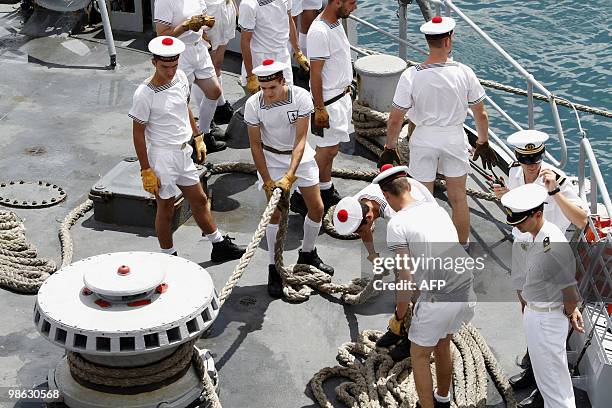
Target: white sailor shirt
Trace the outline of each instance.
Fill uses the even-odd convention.
[[[193,16],[207,14],[207,7],[205,1],[195,0],[156,0],[154,10],[154,22],[174,27],[179,25]],[[204,28],[201,28],[198,32],[189,30],[177,37],[185,43],[186,47],[191,46],[195,43],[201,40]]]
[[[288,94],[286,100],[276,102],[270,105],[265,105],[262,90],[256,93],[248,98],[244,110],[244,120],[247,126],[259,127],[263,144],[280,151],[288,151],[293,150],[296,137],[296,123],[299,118],[309,117],[314,111],[314,107],[310,94],[304,89],[297,86],[288,86]],[[289,165],[291,160],[291,155],[274,153],[264,150],[267,167],[285,167]],[[314,160],[315,150],[307,143],[300,163],[305,163]]]
[[[253,33],[250,45],[251,51],[258,53],[274,53],[287,52],[287,45],[289,38],[289,25],[288,14],[291,10],[292,6],[292,0],[241,0],[239,7],[239,13],[238,24],[242,31]]]

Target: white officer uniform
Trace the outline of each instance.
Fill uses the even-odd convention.
[[[301,87],[289,85],[287,100],[276,102],[270,105],[265,105],[263,93],[259,91],[248,98],[244,110],[244,120],[247,126],[258,127],[261,132],[262,143],[265,147],[269,147],[284,154],[277,153],[264,149],[266,164],[272,180],[276,181],[282,178],[288,170],[291,160],[291,153],[294,148],[296,136],[296,122],[298,118],[309,117],[314,110],[312,100],[309,93]],[[319,183],[318,169],[314,156],[316,151],[306,142],[303,155],[295,175],[297,177],[296,186],[301,187],[310,187]],[[271,74],[283,70],[286,65],[276,62],[272,65],[256,67],[252,72],[256,75],[268,75],[263,71],[268,70]],[[262,179],[258,172],[259,188],[263,186]]]
[[[188,143],[192,135],[192,131],[189,120],[187,104],[189,97],[189,83],[184,72],[177,70],[175,75],[171,82],[158,88],[147,80],[138,86],[133,97],[133,104],[128,115],[133,120],[145,126],[145,138],[149,163],[160,181],[159,197],[166,199],[176,196],[180,191],[177,186],[189,186],[194,185],[200,181],[195,165],[191,157],[192,149]],[[155,55],[172,57],[180,54],[186,48],[180,40],[172,37],[160,36],[150,42],[149,49]]]
[[[507,142],[515,147],[517,155],[527,156],[537,160],[543,156],[545,150],[544,143],[549,137],[546,133],[535,130],[524,130],[515,133],[508,137]],[[532,240],[530,233],[522,233],[515,227],[512,231],[514,237],[512,265],[512,274],[513,288],[517,290],[522,289],[525,269],[525,252],[527,246],[523,244]],[[550,169],[556,174],[560,190],[558,194],[562,194],[571,202],[584,210],[588,211],[588,206],[577,194],[571,183],[567,181],[564,173],[548,163],[541,161],[541,170]],[[552,223],[565,233],[572,222],[565,216],[553,196],[546,196],[544,210],[544,219]],[[524,172],[519,162],[515,162],[510,169],[508,178],[507,187],[511,190],[525,184]],[[538,177],[534,184],[545,187],[543,177]]]
[[[446,286],[438,291],[422,290],[413,310],[413,315],[408,337],[411,342],[426,347],[432,347],[449,334],[457,333],[463,324],[469,322],[474,315],[475,297],[472,287],[473,277],[471,269],[467,268],[459,273],[459,269],[452,268],[448,269],[441,268],[434,263],[414,269],[413,280],[419,287],[421,282],[432,279],[445,281]],[[459,244],[455,227],[446,211],[435,202],[419,201],[410,204],[396,213],[387,225],[387,246],[393,252],[403,249],[409,249],[409,255],[414,259],[423,258],[430,259],[445,258],[462,259],[469,257]],[[398,166],[383,172],[373,180],[373,183],[384,183],[397,175],[407,171],[407,166]]]
[[[393,100],[394,107],[408,112],[409,119],[417,126],[409,141],[410,152],[409,171],[412,177],[423,182],[435,181],[436,172],[452,177],[463,176],[469,172],[469,143],[463,127],[469,107],[485,100],[486,94],[472,69],[465,65],[454,61],[448,61],[444,63],[432,64],[421,64],[408,68],[401,76],[398,82]],[[450,17],[438,17],[422,25],[421,32],[427,35],[443,34],[452,31],[456,22]]]
[[[185,50],[179,59],[179,69],[185,73],[191,83],[196,79],[208,79],[216,75],[206,44],[202,39],[204,27],[197,32],[189,30],[180,35],[178,38],[185,43]],[[154,22],[173,27],[180,25],[186,20],[194,16],[207,13],[206,2],[198,0],[156,0],[154,11]]]
[[[351,123],[352,107],[352,101],[347,89],[351,84],[353,76],[350,49],[350,44],[340,21],[329,25],[320,15],[313,22],[307,34],[307,51],[310,61],[325,60],[322,71],[323,101],[329,101],[338,96],[344,94],[340,99],[326,106],[329,117],[330,129],[323,129],[323,137],[314,136],[317,146],[322,147],[334,146],[340,143],[349,141],[349,127]]]
[[[572,383],[567,367],[566,340],[568,332],[568,320],[564,313],[562,290],[575,285],[575,260],[571,249],[562,231],[551,222],[545,220],[543,225],[535,237],[532,237],[525,252],[526,264],[526,274],[521,294],[527,303],[523,316],[523,324],[532,365],[537,385],[543,397],[546,408],[575,407]],[[516,188],[505,194],[501,200],[507,211],[509,224],[516,225],[529,216],[530,212],[542,205],[548,196],[546,188],[533,184],[528,184]]]
[[[215,24],[206,32],[210,41],[212,50],[216,50],[220,46],[227,45],[228,42],[235,37],[236,25],[236,8],[233,0],[205,0],[206,5],[208,10],[208,14],[215,17]]]
[[[286,64],[283,74],[286,84],[291,85],[293,77],[291,67],[291,57],[287,47],[289,36],[289,18],[288,14],[292,9],[292,0],[242,0],[239,6],[239,18],[238,23],[242,31],[253,33],[250,45],[253,67],[260,66],[265,59],[271,59]],[[246,71],[243,63],[242,70],[242,85],[246,87]]]

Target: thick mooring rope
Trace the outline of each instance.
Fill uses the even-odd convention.
[[[340,346],[336,358],[341,365],[321,369],[314,375],[309,384],[315,400],[322,408],[334,408],[323,387],[325,382],[333,378],[341,378],[349,380],[335,388],[337,399],[350,408],[413,408],[418,400],[412,374],[410,357],[395,364],[389,355],[389,349],[375,347],[375,343],[383,333],[375,330],[364,330],[357,341],[345,343]],[[468,323],[452,339],[451,350],[453,362],[453,407],[465,408],[472,407],[486,407],[487,379],[488,374],[508,407],[517,407],[513,391],[495,358],[482,336],[472,325]],[[431,366],[435,381],[435,364]]]
[[[48,276],[56,270],[56,265],[52,260],[37,258],[37,252],[35,247],[26,241],[24,223],[15,213],[8,211],[0,211],[0,286],[13,291],[26,294],[36,293]]]

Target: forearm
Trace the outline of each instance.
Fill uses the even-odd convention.
[[[241,34],[241,39],[240,43],[242,56],[245,69],[247,76],[252,75],[252,71],[253,67],[252,57],[250,45],[251,41],[252,33],[247,33],[243,31]]]
[[[564,311],[567,313],[571,313],[577,306],[579,301],[579,297],[576,289],[574,285],[562,290],[563,297]]]
[[[197,135],[201,133],[201,132],[198,127],[192,112],[191,108],[188,105],[187,110],[188,108],[189,118],[190,124],[192,129],[192,133],[193,135]]]
[[[141,132],[135,129],[134,128],[133,135],[133,141],[136,154],[140,164],[140,169],[145,169],[150,168],[150,164],[149,164],[144,133],[144,131]]]
[[[405,289],[399,290],[396,293],[396,312],[399,319],[403,318],[408,311],[411,301],[413,295],[413,291],[408,289],[412,281],[412,275],[411,270],[407,268],[398,268],[398,278],[402,285]],[[400,256],[404,256],[404,254],[400,254]]]
[[[168,25],[157,23],[156,26],[156,32],[158,36],[165,35],[165,36],[169,36],[178,37],[187,31],[187,29],[183,27],[182,23],[178,25],[173,27]]]
[[[488,130],[489,126],[488,115],[485,109],[478,113],[474,112],[474,116],[478,135],[477,138],[478,143],[482,144],[488,141]]]
[[[321,73],[322,67],[322,63],[319,67],[319,61],[312,61],[311,64],[311,75],[310,79],[311,85],[311,92],[313,97],[314,107],[324,107],[322,77]]]
[[[401,110],[396,108],[392,108],[387,125],[387,130],[386,147],[393,149],[397,146],[397,141],[402,128],[405,112]]]
[[[558,193],[553,196],[555,200],[562,212],[568,220],[579,228],[582,229],[586,227],[587,223],[587,213],[581,208],[570,201],[561,193]]]
[[[289,37],[290,43],[294,52],[296,53],[300,51],[300,47],[299,47],[297,31],[295,24],[294,19],[292,18],[290,13],[288,13],[289,27]]]

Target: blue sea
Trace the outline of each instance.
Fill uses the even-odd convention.
[[[534,1],[494,0],[465,1],[456,0],[455,4],[551,92],[574,102],[612,111],[612,48],[611,34],[612,0],[578,2],[561,0]],[[526,89],[526,83],[515,69],[462,20],[456,17],[458,23],[453,53],[454,59],[471,66],[480,78]],[[612,119],[580,112],[582,124],[592,145],[609,190],[612,191]],[[375,24],[394,34],[398,34],[397,0],[360,0],[355,15]],[[569,162],[564,170],[577,176],[580,137],[573,110],[562,106],[558,106],[568,148]],[[527,128],[527,98],[487,88],[488,95],[522,126]],[[398,47],[394,40],[359,26],[358,35],[360,46],[397,55]],[[536,101],[535,127],[552,135],[549,150],[558,158],[557,138],[548,102]],[[424,20],[415,2],[408,6],[408,40],[426,50],[426,44],[418,29]],[[489,107],[492,128],[503,140],[514,130]],[[421,61],[423,56],[409,49],[408,60]]]

